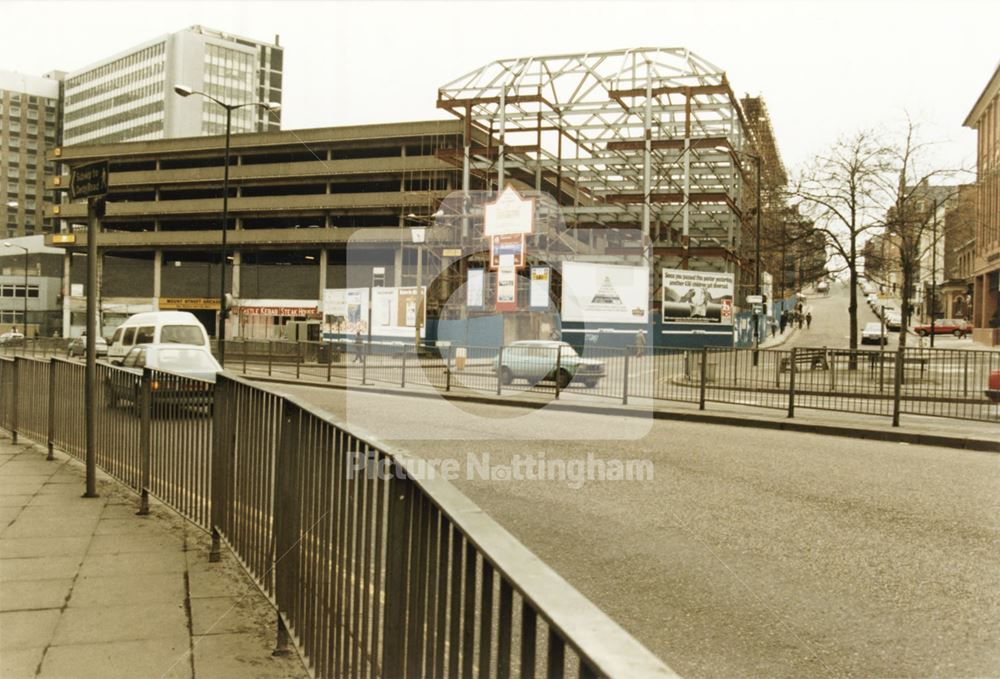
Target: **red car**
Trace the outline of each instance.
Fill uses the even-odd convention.
[[[972,332],[973,327],[971,323],[962,319],[939,319],[934,322],[933,331],[934,335],[945,334],[952,334],[958,337],[962,337]],[[924,336],[931,335],[932,329],[930,323],[919,325],[914,327],[914,332],[920,336]]]

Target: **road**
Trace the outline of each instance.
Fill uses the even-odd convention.
[[[804,327],[782,346],[782,348],[803,347],[849,348],[848,308],[849,304],[849,286],[838,281],[831,284],[828,296],[813,294],[808,297],[805,305],[812,312],[813,320],[810,329]],[[866,324],[879,322],[879,318],[870,308],[859,290],[858,297],[858,318],[859,348],[878,349],[878,344],[860,345],[860,333]],[[898,346],[898,336],[896,332],[887,330],[888,341],[886,348],[895,350]],[[916,345],[916,341],[910,341],[910,346]]]
[[[512,463],[516,455],[545,455],[545,459],[645,459],[654,463],[652,481],[591,481],[576,490],[564,481],[501,481],[461,476],[454,482],[486,511],[682,675],[690,677],[1000,677],[1000,459],[991,454],[664,421],[628,421],[620,417],[528,411],[500,406],[472,405],[399,396],[358,394],[313,387],[279,387],[349,420],[351,429],[406,433],[405,449],[430,459],[456,459],[464,467],[469,453],[494,465]]]

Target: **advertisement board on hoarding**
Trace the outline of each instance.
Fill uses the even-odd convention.
[[[478,309],[483,307],[485,303],[484,290],[484,269],[468,269],[466,288],[467,296],[466,303],[468,307]]]
[[[517,311],[517,270],[515,264],[515,257],[511,254],[504,254],[500,256],[497,277],[497,294],[495,307],[497,311]]]
[[[664,269],[662,273],[662,314],[664,322],[707,323],[732,324],[732,309],[734,289],[734,275],[730,273]]]
[[[551,272],[550,267],[544,266],[536,266],[531,268],[529,306],[534,309],[548,309],[550,301],[549,295]]]
[[[413,337],[418,320],[423,334],[425,306],[422,299],[426,291],[424,287],[395,288],[376,287],[371,290],[372,310],[372,334],[379,335]],[[324,332],[349,334],[367,334],[369,288],[352,288],[348,289],[328,289],[324,291],[323,308]]]
[[[568,261],[563,264],[562,275],[562,319],[568,321],[646,324],[649,319],[649,273],[646,267]]]

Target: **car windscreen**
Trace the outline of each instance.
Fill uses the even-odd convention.
[[[204,337],[201,331],[197,326],[189,325],[164,325],[161,330],[160,343],[192,344],[201,346],[205,344]]]
[[[178,349],[160,349],[157,353],[157,368],[162,370],[176,372],[214,372],[219,368],[208,354],[200,350],[176,348]]]

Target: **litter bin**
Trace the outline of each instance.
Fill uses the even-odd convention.
[[[334,349],[332,343],[324,342],[319,345],[317,356],[318,363],[325,364],[332,362],[334,353]]]
[[[455,369],[459,371],[463,370],[465,366],[467,354],[467,350],[463,346],[455,349]]]

